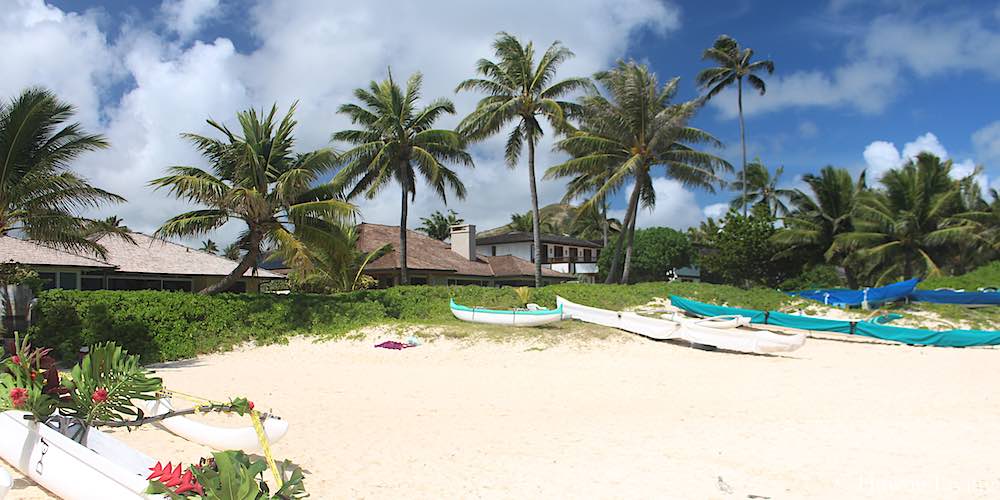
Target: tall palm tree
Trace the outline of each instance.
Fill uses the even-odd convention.
[[[200,250],[215,255],[219,253],[219,249],[217,244],[211,239],[207,239],[201,243],[201,247]]]
[[[788,208],[784,201],[790,198],[794,193],[794,189],[786,189],[777,187],[784,170],[782,166],[777,167],[773,175],[767,167],[758,159],[748,164],[744,180],[735,181],[731,188],[743,194],[732,200],[730,204],[733,209],[748,205],[762,204],[768,207],[769,211],[774,218],[788,214]]]
[[[542,120],[546,121],[559,132],[567,129],[566,117],[574,111],[575,104],[559,99],[578,91],[587,89],[592,85],[587,78],[570,78],[555,82],[557,68],[574,54],[558,42],[552,43],[536,64],[533,43],[522,44],[515,36],[501,32],[493,45],[497,62],[481,58],[477,63],[477,72],[482,77],[465,80],[458,85],[455,91],[476,90],[487,94],[479,102],[476,109],[459,124],[459,131],[471,140],[481,140],[498,133],[509,124],[515,124],[507,138],[505,156],[508,167],[513,168],[517,165],[526,141],[528,152],[528,171],[533,220],[533,234],[535,273],[535,287],[541,287],[542,267],[540,216],[535,171],[535,147],[543,135]]]
[[[795,189],[789,197],[792,210],[783,220],[785,226],[774,234],[771,241],[785,248],[775,258],[781,258],[793,255],[806,256],[808,264],[830,263],[843,266],[849,286],[855,289],[858,285],[854,267],[845,261],[849,253],[845,248],[839,246],[835,248],[834,243],[838,236],[853,231],[852,218],[856,201],[867,189],[866,176],[864,171],[855,182],[848,170],[829,166],[822,168],[819,175],[809,174],[803,176],[803,181],[809,188],[809,193]]]
[[[309,265],[307,244],[325,241],[324,218],[352,216],[355,208],[341,198],[339,191],[330,184],[313,185],[334,166],[336,159],[332,150],[324,149],[302,154],[294,154],[294,104],[278,122],[276,105],[266,115],[251,109],[237,114],[241,135],[212,120],[206,122],[223,135],[222,139],[194,134],[181,135],[193,143],[210,164],[209,170],[191,166],[169,167],[169,175],[150,181],[151,187],[168,189],[172,195],[204,207],[177,215],[166,221],[154,234],[158,237],[182,237],[207,235],[231,220],[242,221],[246,226],[239,238],[239,247],[246,252],[233,271],[219,282],[205,289],[200,293],[209,294],[229,289],[248,270],[257,265],[264,245],[280,247],[292,264]]]
[[[591,240],[602,239],[604,247],[607,247],[609,234],[610,232],[619,233],[621,230],[621,222],[616,219],[607,217],[607,204],[603,202],[596,204],[591,204],[580,207],[577,211],[570,225],[569,232],[571,236],[582,239]]]
[[[563,198],[563,203],[570,203],[579,198],[588,198],[593,196],[614,172],[615,165],[612,160],[603,164],[595,164],[584,167],[567,183],[566,192]],[[586,204],[579,207],[573,223],[574,228],[582,218],[583,224],[588,224],[596,221],[600,223],[601,238],[603,247],[607,248],[611,229],[611,220],[607,216],[611,198],[614,194],[614,191],[603,194],[602,198],[590,204]],[[615,220],[618,225],[616,232],[620,232],[621,226],[619,221]],[[550,172],[546,172],[545,179],[551,178]],[[570,231],[575,234],[581,229],[574,229]]]
[[[774,70],[774,63],[770,60],[752,61],[754,53],[753,49],[746,47],[741,48],[736,40],[726,35],[720,35],[711,47],[704,51],[702,59],[713,61],[717,66],[702,70],[696,77],[699,86],[707,90],[706,98],[711,98],[735,82],[737,86],[739,123],[742,154],[742,171],[743,199],[747,199],[746,186],[747,164],[746,143],[742,99],[742,84],[744,79],[763,96],[766,91],[765,81],[756,73],[766,72],[771,75]],[[747,216],[747,205],[743,204],[743,215]]]
[[[647,67],[634,62],[620,62],[615,69],[596,74],[595,78],[607,92],[608,97],[596,92],[583,98],[580,130],[559,141],[557,147],[569,153],[573,158],[549,169],[546,175],[553,177],[574,177],[611,163],[616,168],[583,206],[600,202],[610,193],[630,182],[633,186],[606,282],[627,282],[639,204],[649,208],[655,206],[656,194],[653,184],[653,170],[662,167],[662,173],[688,186],[714,191],[714,186],[722,183],[719,172],[733,168],[720,157],[694,149],[695,145],[707,144],[718,147],[722,144],[707,132],[688,126],[689,121],[702,104],[702,99],[678,104],[670,103],[677,91],[678,78],[673,79],[661,87],[655,74]],[[625,262],[622,266],[623,247],[625,251]]]
[[[417,108],[422,82],[422,74],[416,73],[408,80],[405,92],[395,83],[390,73],[384,82],[371,82],[368,90],[358,89],[353,93],[360,104],[347,104],[340,107],[339,112],[347,115],[359,129],[341,131],[332,135],[334,140],[345,142],[354,146],[342,156],[346,164],[333,180],[334,184],[341,188],[351,186],[348,199],[363,194],[370,199],[394,180],[399,184],[402,197],[401,204],[399,247],[400,284],[409,284],[406,244],[408,203],[410,198],[415,199],[418,176],[423,178],[441,199],[446,201],[449,188],[461,200],[466,194],[465,186],[454,171],[446,167],[443,163],[456,163],[472,167],[473,162],[460,135],[453,131],[432,128],[435,121],[445,113],[454,114],[455,110],[452,101],[445,99],[436,99],[423,108]]]
[[[950,244],[959,243],[972,237],[970,227],[948,226],[949,218],[959,209],[960,185],[950,178],[951,161],[944,162],[930,153],[921,153],[917,158],[902,167],[887,172],[880,181],[885,189],[863,193],[856,202],[852,218],[854,231],[836,236],[832,251],[853,251],[852,256],[863,266],[869,281],[879,284],[901,279],[939,275],[941,256],[937,251]]]
[[[21,234],[35,240],[50,242],[72,250],[91,252],[103,257],[106,249],[86,236],[90,221],[78,215],[81,210],[99,206],[104,203],[116,203],[126,201],[122,197],[92,186],[83,178],[69,170],[69,165],[83,153],[106,148],[108,144],[102,135],[86,133],[79,123],[68,123],[75,111],[74,106],[59,100],[51,91],[31,87],[9,101],[0,102],[0,236],[12,233]]]
[[[417,230],[422,232],[435,239],[442,241],[446,240],[451,235],[451,226],[463,224],[465,219],[460,218],[455,211],[448,209],[447,214],[437,211],[427,217],[420,218],[421,225]]]

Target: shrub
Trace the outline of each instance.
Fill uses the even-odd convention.
[[[822,288],[827,289],[843,287],[847,285],[835,266],[825,265],[816,265],[806,270],[798,276],[783,281],[779,286],[782,290],[788,291],[812,289],[817,289]]]
[[[734,211],[729,212],[721,222],[716,233],[707,236],[707,243],[711,250],[702,255],[699,260],[703,270],[710,274],[720,277],[724,282],[746,288],[754,286],[774,287],[797,272],[802,267],[800,262],[785,258],[774,259],[779,250],[770,239],[775,232],[774,219],[763,205],[754,206],[752,213],[745,217]]]
[[[661,281],[667,278],[667,273],[673,269],[690,265],[692,257],[692,247],[686,235],[670,228],[660,227],[635,230],[634,251],[631,261],[629,282],[634,283],[652,281]],[[610,266],[615,250],[615,244],[613,243],[602,252],[598,260],[599,280],[603,280]]]

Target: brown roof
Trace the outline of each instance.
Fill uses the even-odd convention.
[[[63,266],[70,267],[83,267],[99,269],[112,269],[113,265],[96,259],[85,257],[37,243],[8,236],[2,236],[0,240],[0,262],[14,262],[29,265]]]
[[[407,263],[409,269],[446,272],[471,276],[533,276],[534,264],[514,256],[488,257],[480,255],[473,262],[451,250],[450,245],[415,231],[407,230]],[[399,239],[399,227],[367,223],[359,224],[359,233],[358,248],[366,253],[390,243],[394,249],[366,267],[371,270],[390,270],[399,268],[399,256],[396,250]],[[543,275],[548,277],[573,278],[569,275],[543,267]]]

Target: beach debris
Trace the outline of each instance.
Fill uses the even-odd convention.
[[[718,486],[721,491],[730,495],[733,491],[732,487],[723,480],[722,476],[718,476],[717,481]]]

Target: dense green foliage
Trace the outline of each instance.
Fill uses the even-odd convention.
[[[786,279],[796,274],[802,265],[790,258],[779,258],[778,248],[771,239],[777,230],[767,207],[763,205],[756,205],[749,216],[743,216],[732,210],[721,222],[713,234],[704,235],[705,242],[712,250],[700,257],[699,262],[705,271],[721,278],[725,282],[743,287],[760,286],[774,287]]]
[[[826,288],[843,288],[847,283],[842,279],[835,266],[825,265],[816,265],[806,269],[800,274],[792,278],[787,279],[779,285],[780,290],[789,291]]]
[[[693,252],[692,247],[686,235],[670,228],[657,227],[636,230],[631,266],[630,282],[662,281],[666,279],[668,272],[674,269],[690,265]],[[600,254],[598,266],[601,271],[599,278],[604,278],[610,266],[614,247],[612,246]]]
[[[465,222],[454,210],[449,209],[446,214],[440,211],[436,211],[429,216],[420,218],[421,225],[416,229],[430,237],[440,241],[446,241],[450,236],[452,226],[462,224]]]

